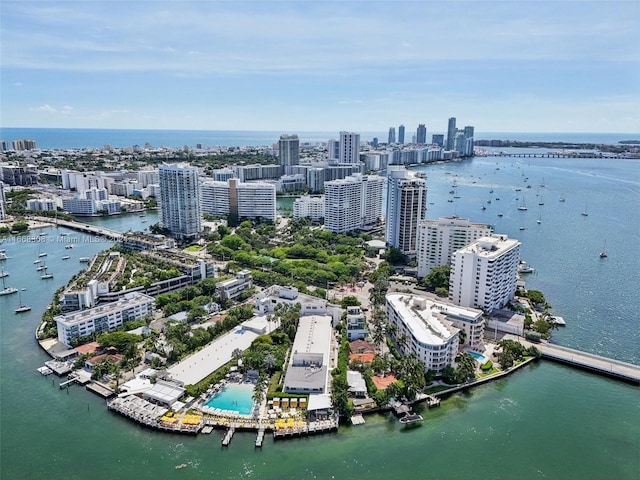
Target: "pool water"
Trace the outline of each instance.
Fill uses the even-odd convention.
[[[474,351],[466,351],[468,352],[465,352],[469,354],[480,362],[480,364],[484,364],[487,360],[488,361],[487,357]]]
[[[239,414],[246,415],[250,414],[253,406],[253,396],[254,386],[251,384],[231,384],[224,387],[224,389],[208,401],[205,406],[212,408],[217,408],[222,410],[237,411]]]

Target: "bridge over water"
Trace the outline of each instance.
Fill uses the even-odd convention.
[[[520,342],[527,347],[533,345],[541,352],[542,357],[554,361],[622,380],[639,385],[640,385],[640,366],[570,348],[548,343],[549,342],[534,343],[526,341],[520,337],[508,334],[504,337]]]
[[[93,235],[105,237],[111,240],[118,241],[125,237],[121,232],[120,232],[103,227],[88,224],[80,222],[58,219],[53,219],[46,217],[33,217],[33,219],[42,222],[50,223],[84,233],[93,234]]]

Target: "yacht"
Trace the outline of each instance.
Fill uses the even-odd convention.
[[[45,266],[44,272],[41,276],[41,279],[51,279],[55,276],[51,273],[47,272],[47,270]]]
[[[423,417],[420,415],[416,413],[410,413],[399,419],[401,420],[398,421],[404,425],[412,425],[419,424],[423,422]]]
[[[520,260],[518,266],[518,273],[532,273],[536,270],[534,268],[527,264],[527,262],[523,260]]]
[[[18,292],[18,289],[13,287],[6,287],[4,277],[5,276],[1,277],[2,281],[2,290],[0,290],[0,295],[7,295],[12,294]]]
[[[31,307],[27,305],[22,303],[21,295],[21,291],[19,291],[19,303],[18,307],[14,310],[16,314],[17,313],[21,313],[26,312],[31,310]],[[21,289],[24,290],[26,289]]]
[[[62,260],[66,260],[70,258],[70,255],[64,255],[63,257],[62,255]]]
[[[91,261],[90,257],[80,257],[79,260],[79,262],[83,263],[87,263]]]
[[[523,196],[523,199],[522,204],[518,206],[518,210],[523,211],[524,211],[528,210],[526,206],[526,204]]]

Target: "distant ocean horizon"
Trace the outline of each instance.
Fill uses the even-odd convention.
[[[156,147],[195,147],[198,143],[205,147],[228,146],[268,146],[276,144],[281,134],[297,134],[303,143],[317,143],[339,138],[339,131],[251,131],[217,130],[167,130],[145,129],[104,129],[82,128],[10,128],[0,127],[0,140],[7,142],[10,147],[12,140],[34,140],[37,148],[46,150],[65,149],[103,148],[106,144],[118,149],[138,145],[142,147],[146,144]],[[558,142],[575,143],[616,144],[623,140],[640,140],[640,133],[591,133],[497,132],[475,132],[475,140],[512,140],[528,142]],[[359,132],[363,141],[372,141],[375,136],[382,143],[387,141],[388,132]],[[447,134],[443,132],[427,130],[428,140],[434,134]],[[413,133],[407,131],[406,140],[408,144],[411,140]]]

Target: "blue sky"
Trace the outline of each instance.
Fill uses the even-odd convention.
[[[0,123],[5,127],[133,128],[310,131],[383,131],[403,123],[410,133],[421,122],[431,131],[445,131],[448,117],[457,116],[459,125],[473,125],[482,132],[640,132],[640,3],[636,1],[409,1],[229,1],[41,0],[2,0],[0,7]]]

